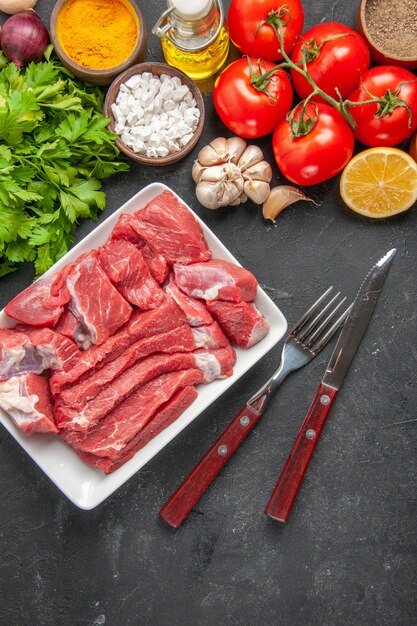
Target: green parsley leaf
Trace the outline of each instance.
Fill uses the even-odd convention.
[[[25,261],[34,262],[37,274],[43,273],[73,245],[76,227],[81,218],[96,219],[98,211],[104,210],[106,199],[100,181],[115,173],[129,170],[128,163],[118,159],[119,151],[115,145],[116,136],[107,130],[108,121],[102,114],[104,95],[100,87],[82,84],[60,62],[49,47],[43,62],[31,63],[21,72],[0,53],[0,277],[16,269],[17,264]]]

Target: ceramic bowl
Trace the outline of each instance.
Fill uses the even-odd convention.
[[[392,65],[397,65],[412,70],[417,68],[417,49],[410,48],[408,55],[404,56],[393,54],[392,51],[386,49],[380,43],[375,41],[372,35],[373,30],[371,26],[369,14],[368,12],[371,0],[365,0],[361,0],[358,11],[357,20],[358,29],[367,43],[370,50],[372,60],[377,64]],[[386,27],[392,30],[398,40],[400,40],[402,33],[397,29],[395,22],[387,23]],[[396,5],[401,5],[405,0],[396,0]],[[378,0],[372,0],[374,6],[378,4]]]
[[[151,62],[134,65],[126,70],[114,80],[107,92],[104,105],[104,115],[110,119],[109,130],[114,132],[115,128],[115,120],[112,111],[112,105],[115,101],[119,92],[120,86],[133,76],[145,72],[149,72],[158,76],[165,74],[178,77],[184,85],[188,86],[195,100],[200,113],[200,118],[192,138],[183,148],[164,157],[147,157],[134,151],[123,143],[120,137],[115,141],[120,150],[133,160],[146,165],[158,166],[170,164],[180,160],[190,153],[197,143],[203,130],[205,115],[204,102],[200,91],[195,83],[185,74],[181,71],[164,63]]]
[[[57,30],[57,19],[60,12],[69,0],[57,0],[51,15],[50,26],[50,30],[51,40],[57,54],[64,66],[68,69],[77,77],[85,82],[98,85],[105,86],[109,86],[116,76],[134,64],[142,61],[145,55],[147,42],[147,36],[145,24],[141,11],[134,0],[122,0],[125,4],[130,6],[135,14],[138,22],[138,37],[134,48],[131,54],[123,62],[116,66],[111,68],[100,70],[95,70],[84,67],[72,59],[65,51],[58,37]]]

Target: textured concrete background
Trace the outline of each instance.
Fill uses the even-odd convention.
[[[321,626],[350,625],[407,626],[415,622],[417,608],[416,527],[416,422],[400,426],[390,424],[416,418],[416,308],[416,207],[402,216],[385,222],[367,221],[347,211],[338,194],[338,178],[309,190],[320,206],[299,203],[285,210],[275,227],[263,221],[259,208],[249,202],[241,207],[208,212],[196,202],[190,170],[198,148],[179,164],[159,169],[132,164],[130,172],[113,178],[106,186],[109,200],[101,221],[144,186],[157,180],[170,186],[191,205],[242,264],[253,272],[291,324],[323,288],[332,283],[352,298],[369,267],[393,245],[399,250],[372,320],[336,402],[288,524],[283,528],[265,517],[263,509],[322,376],[330,351],[326,350],[311,365],[286,380],[265,416],[178,532],[171,530],[157,516],[160,507],[245,401],[276,368],[281,348],[274,350],[107,501],[91,512],[78,511],[56,488],[2,428],[0,434],[0,590],[0,624],[6,626],[91,626],[164,625]],[[336,20],[353,25],[357,2],[305,1],[306,28],[320,21]],[[33,279],[30,266],[0,280],[0,308]],[[150,35],[146,60],[162,60],[159,42],[149,31],[164,7],[164,0],[141,3]],[[207,123],[200,147],[218,135],[228,134],[213,110],[210,95],[206,95]],[[53,1],[39,0],[39,14],[48,23]],[[272,163],[270,137],[257,141]],[[92,230],[94,224],[85,221],[78,230],[78,240]],[[275,166],[273,183],[283,182]]]

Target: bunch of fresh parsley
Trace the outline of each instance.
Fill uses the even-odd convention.
[[[34,262],[37,274],[42,274],[73,245],[75,229],[80,218],[96,219],[98,211],[104,209],[106,199],[100,181],[114,173],[128,170],[128,164],[117,160],[118,150],[115,144],[116,136],[107,130],[108,119],[102,115],[103,93],[99,87],[88,86],[75,79],[58,61],[48,55],[45,61],[30,64],[21,71],[4,57],[0,57],[0,159],[0,277],[16,269],[18,263],[25,261]]]

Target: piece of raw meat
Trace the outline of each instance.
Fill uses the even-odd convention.
[[[235,344],[244,349],[249,348],[261,340],[269,332],[269,324],[260,311],[251,303],[244,302],[234,303],[223,301],[216,300],[207,302],[207,306],[212,315],[217,321],[230,341]]]
[[[142,209],[135,212],[134,216],[137,220],[134,227],[136,231],[158,251],[171,264],[178,262],[185,264],[206,261],[212,257],[204,236],[202,228],[194,216],[180,200],[170,191],[166,190],[154,198]]]
[[[108,467],[107,473],[114,471],[125,463],[131,458],[150,441],[174,422],[192,403],[196,398],[198,394],[193,386],[189,386],[182,389],[161,408],[152,417],[123,450],[121,455],[118,456]]]
[[[227,347],[215,350],[197,349],[193,354],[196,367],[202,371],[204,375],[204,383],[210,383],[219,378],[226,378],[232,376],[233,372],[233,368],[236,362],[236,354],[230,344]]]
[[[129,319],[132,311],[131,307],[112,284],[110,280],[98,262],[96,252],[92,252],[81,259],[75,266],[67,277],[66,285],[71,296],[69,307],[73,314],[87,331],[93,344],[101,344]]]
[[[156,354],[143,359],[125,371],[113,381],[111,385],[100,391],[95,398],[85,404],[81,411],[72,410],[68,407],[57,406],[55,415],[56,421],[59,427],[80,432],[86,432],[97,424],[102,418],[142,385],[163,374],[184,369],[200,369],[204,375],[203,382],[211,382],[216,378],[223,378],[232,374],[235,357],[233,349],[229,347],[211,351],[200,349],[194,352],[176,353],[170,355]]]
[[[80,450],[99,456],[115,459],[127,445],[152,417],[157,410],[182,388],[191,385],[196,385],[202,381],[203,376],[200,370],[192,369],[165,374],[143,385],[140,389],[133,393],[108,414],[97,426],[86,434],[74,433],[64,433],[64,439],[72,446]]]
[[[186,316],[188,324],[191,326],[196,327],[209,324],[213,321],[212,317],[208,311],[204,301],[193,298],[187,295],[177,287],[174,282],[170,282],[165,288],[167,293],[171,295],[171,296],[182,310]]]
[[[186,317],[173,299],[167,296],[159,308],[146,311],[135,310],[126,324],[112,336],[99,346],[93,346],[82,354],[72,369],[67,372],[60,372],[53,375],[50,380],[51,391],[55,398],[62,390],[87,375],[93,370],[101,368],[108,362],[113,360],[119,356],[133,343],[143,338],[169,331],[186,323]]]
[[[175,281],[179,288],[188,295],[197,298],[201,298],[208,301],[216,299],[236,302],[243,301],[251,301],[255,299],[257,288],[257,281],[253,274],[242,267],[223,260],[214,259],[203,263],[196,263],[189,265],[175,264],[174,269]]]
[[[33,433],[58,433],[55,423],[52,408],[48,382],[45,378],[40,375],[32,373],[28,373],[20,376],[16,376],[0,383],[0,408],[4,410],[10,417],[19,429],[30,435]]]
[[[40,375],[44,368],[42,357],[36,350],[27,335],[14,329],[0,328],[0,380],[5,380],[12,377],[32,372]]]
[[[44,370],[49,369],[58,371],[70,369],[79,357],[81,352],[72,340],[49,328],[37,328],[18,325],[16,328],[24,333],[29,337],[30,341],[42,358],[43,366]]]
[[[81,411],[87,402],[93,399],[102,389],[107,387],[111,382],[139,360],[154,353],[163,353],[168,354],[176,352],[190,352],[197,348],[191,328],[187,324],[178,328],[152,336],[143,338],[129,346],[121,355],[87,377],[77,384],[62,391],[56,399],[55,409],[61,416],[69,406],[72,410]]]
[[[6,305],[5,311],[8,316],[22,323],[34,326],[43,326],[52,327],[55,325],[63,311],[63,304],[51,306],[51,287],[56,277],[52,276],[39,279],[21,292]]]
[[[136,220],[131,214],[121,214],[117,223],[113,230],[109,241],[126,240],[134,244],[140,251],[144,259],[147,264],[152,275],[159,284],[165,282],[169,272],[169,267],[166,260],[159,252],[136,231],[134,227]]]
[[[99,261],[108,276],[117,289],[128,302],[143,309],[152,309],[158,307],[162,302],[164,298],[164,293],[161,288],[152,276],[148,267],[141,253],[135,245],[126,240],[109,242],[99,249]]]
[[[191,352],[196,349],[200,348],[217,349],[225,347],[230,344],[216,321],[209,326],[192,328],[186,324],[166,332],[143,338],[132,344],[119,356],[74,385],[64,390],[57,396],[55,394],[55,410],[60,423],[66,420],[66,416],[72,416],[75,410],[81,412],[86,403],[92,400],[103,389],[109,385],[126,370],[142,359],[154,353],[160,353],[169,354],[183,352]]]
[[[143,448],[149,441],[175,421],[196,398],[198,394],[193,386],[189,386],[182,389],[154,414],[152,418],[138,433],[115,460],[104,457],[99,457],[92,454],[76,450],[81,459],[92,466],[98,467],[108,474],[116,470],[133,457],[137,451]]]
[[[217,349],[225,347],[230,343],[219,325],[216,321],[212,321],[210,324],[192,328],[192,331],[195,343],[195,348]]]
[[[84,351],[92,345],[91,338],[88,334],[88,332],[70,310],[66,305],[62,314],[54,328],[55,331],[69,338],[76,344],[79,349]]]

